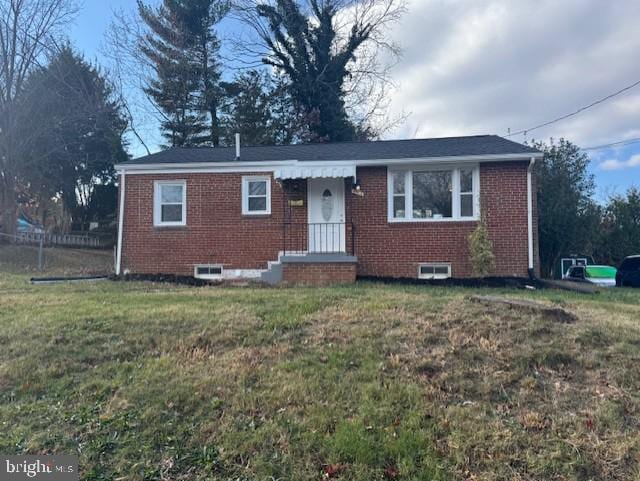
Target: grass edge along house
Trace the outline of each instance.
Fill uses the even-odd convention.
[[[524,277],[539,272],[536,194],[531,168],[543,154],[536,149],[493,135],[444,138],[277,146],[241,147],[237,135],[235,148],[173,148],[116,165],[119,176],[119,226],[115,273],[172,274],[208,279],[249,279],[271,283],[298,282],[317,284],[354,281],[357,276],[430,279],[473,276],[467,239],[481,220],[486,224],[495,257],[495,275]]]

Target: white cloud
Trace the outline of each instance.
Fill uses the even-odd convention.
[[[602,170],[618,170],[636,167],[640,167],[640,154],[635,154],[626,160],[622,160],[613,158],[605,160],[597,166]]]
[[[636,24],[640,14],[640,1],[602,2],[598,0],[523,0],[516,2],[505,0],[410,0],[408,12],[394,30],[393,35],[404,47],[404,55],[393,76],[399,87],[393,96],[392,105],[395,112],[411,112],[407,122],[388,136],[402,138],[490,133],[505,135],[508,128],[515,132],[573,111],[640,79],[637,68],[640,34]],[[640,85],[633,90],[569,119],[530,133],[527,138],[544,139],[563,136],[584,147],[606,143],[640,135],[637,121],[640,116]],[[521,134],[513,140],[524,141]]]

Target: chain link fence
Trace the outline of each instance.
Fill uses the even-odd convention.
[[[100,239],[87,236],[64,235],[31,233],[19,233],[14,235],[0,232],[0,273],[4,272],[19,274],[36,274],[77,275],[112,274],[114,269],[114,248],[109,242],[101,243]]]

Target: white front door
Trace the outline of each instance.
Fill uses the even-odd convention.
[[[307,183],[308,193],[309,252],[316,253],[334,253],[346,251],[345,224],[344,178],[318,178],[316,179],[308,179]]]

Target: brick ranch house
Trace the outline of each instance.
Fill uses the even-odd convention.
[[[447,138],[282,146],[240,147],[238,138],[235,148],[174,148],[119,164],[119,228],[116,259],[116,273],[173,274],[208,279],[251,279],[270,283],[289,282],[323,283],[352,281],[358,276],[435,279],[472,277],[467,238],[482,217],[487,226],[496,258],[496,275],[524,277],[538,272],[536,198],[530,169],[542,155],[539,151],[494,135]]]

